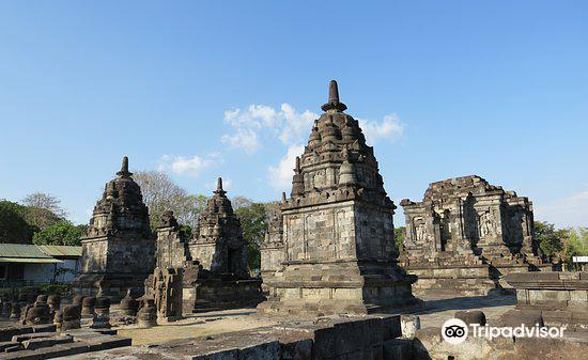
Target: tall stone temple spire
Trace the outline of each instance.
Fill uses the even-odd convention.
[[[398,251],[394,242],[393,217],[395,206],[386,193],[372,147],[368,145],[356,119],[344,112],[348,107],[340,101],[337,81],[329,82],[329,101],[322,106],[323,114],[315,121],[306,148],[296,161],[290,198],[281,200],[280,212],[272,222],[266,241],[262,248],[262,271],[264,282],[270,295],[269,300],[259,306],[266,311],[315,311],[319,313],[365,313],[375,308],[403,306],[414,303],[416,299],[411,295],[411,284],[416,278],[407,276],[397,266]]]
[[[137,289],[137,293],[142,291],[144,279],[152,272],[154,265],[155,240],[151,232],[148,209],[143,200],[140,187],[132,178],[132,174],[129,169],[127,156],[123,157],[121,170],[116,173],[116,177],[107,183],[101,199],[97,201],[89,226],[87,235],[82,240],[82,249],[81,271],[72,284],[75,291],[86,294],[93,294],[99,286],[112,297],[122,297],[127,288]]]

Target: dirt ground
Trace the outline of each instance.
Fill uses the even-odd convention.
[[[191,315],[184,319],[169,324],[146,329],[137,328],[136,326],[129,326],[115,327],[112,329],[117,329],[120,336],[132,338],[133,345],[141,345],[164,341],[183,339],[201,336],[210,336],[221,333],[271,326],[277,324],[275,321],[268,317],[256,316],[256,309],[237,309],[197,314]]]

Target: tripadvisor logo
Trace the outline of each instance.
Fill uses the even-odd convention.
[[[459,344],[465,341],[468,335],[468,328],[467,324],[463,321],[457,318],[453,318],[446,321],[443,325],[441,331],[442,336],[445,341],[451,344]]]
[[[489,340],[499,337],[512,338],[510,337],[527,338],[562,338],[567,326],[561,327],[542,327],[537,324],[528,328],[525,324],[515,327],[493,327],[486,325],[482,326],[479,324],[470,324],[471,330],[463,320],[453,318],[446,321],[441,328],[441,334],[444,340],[451,344],[459,344],[464,342],[467,338],[469,333],[472,337],[481,338],[485,338]]]

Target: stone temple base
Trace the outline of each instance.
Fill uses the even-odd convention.
[[[412,288],[415,295],[420,296],[484,296],[498,291],[500,287],[498,281],[492,278],[490,266],[486,265],[474,265],[476,266],[453,267],[411,267],[407,268],[407,272],[418,277],[418,281],[414,284]]]
[[[77,276],[71,283],[71,288],[76,294],[88,296],[96,296],[101,289],[102,295],[108,297],[113,301],[119,302],[125,296],[127,289],[131,289],[132,293],[136,296],[143,294],[144,288],[144,281],[150,274],[106,274],[84,273]]]
[[[533,272],[507,275],[506,279],[516,290],[517,303],[515,309],[504,315],[504,321],[521,323],[525,321],[529,324],[529,318],[535,320],[540,318],[546,326],[567,326],[568,331],[588,331],[588,272]]]
[[[274,313],[298,315],[363,314],[406,308],[420,303],[411,293],[411,284],[417,279],[402,274],[399,269],[391,267],[380,272],[370,269],[370,274],[362,274],[363,270],[357,263],[349,263],[325,264],[311,264],[289,265],[283,272],[279,272],[268,282],[269,294],[268,300],[259,305],[258,309],[266,313]]]
[[[261,292],[261,280],[256,279],[238,280],[228,280],[220,278],[216,279],[202,279],[194,284],[184,284],[183,293],[183,313],[193,313],[245,307],[254,307],[263,300]]]

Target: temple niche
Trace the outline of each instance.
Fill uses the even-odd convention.
[[[108,296],[117,299],[122,298],[129,287],[138,293],[143,292],[143,282],[153,270],[155,261],[154,257],[155,241],[150,230],[148,209],[143,200],[140,187],[132,178],[132,174],[128,169],[128,158],[124,156],[121,170],[116,174],[116,178],[107,183],[102,197],[95,206],[86,237],[82,237],[82,254],[80,272],[72,283],[72,288],[79,294],[89,295],[96,294],[101,288],[103,296]]]
[[[247,242],[243,237],[241,225],[222,186],[222,179],[219,177],[217,188],[199,218],[199,224],[192,238],[187,240],[181,238],[179,226],[172,212],[166,212],[157,231],[157,267],[161,269],[170,268],[182,268],[183,272],[182,288],[183,313],[188,313],[255,305],[261,301],[260,280],[249,276],[247,262],[248,257]],[[153,288],[155,279],[151,277],[145,283],[146,289]]]
[[[491,185],[481,177],[472,175],[432,183],[426,191],[422,202],[416,203],[406,199],[401,202],[406,220],[406,232],[401,260],[401,264],[410,273],[418,276],[419,280],[413,287],[416,293],[425,293],[430,290],[437,292],[456,292],[462,295],[482,295],[503,286],[500,277],[512,272],[546,269],[548,265],[543,264],[538,244],[533,235],[533,207],[528,198],[517,196],[515,192],[502,190],[502,187]]]
[[[315,122],[303,154],[296,161],[290,198],[283,197],[279,212],[271,219],[266,240],[262,247],[262,272],[269,299],[258,307],[266,312],[331,314],[346,313],[366,313],[383,308],[408,306],[416,302],[411,292],[411,283],[417,279],[406,275],[397,266],[398,252],[394,242],[393,217],[395,206],[386,193],[372,147],[367,145],[357,120],[344,113],[346,106],[339,101],[337,82],[331,81],[329,88],[329,100],[322,108],[324,112]]]

